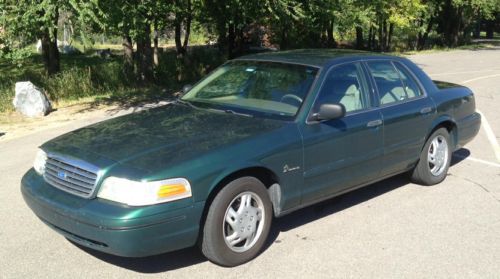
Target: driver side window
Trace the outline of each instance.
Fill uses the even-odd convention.
[[[345,106],[347,113],[364,109],[370,107],[369,100],[367,97],[366,82],[364,78],[362,67],[359,63],[353,63],[349,64],[346,64],[335,67],[328,73],[323,84],[315,105],[315,110],[318,110],[322,104],[341,104]]]

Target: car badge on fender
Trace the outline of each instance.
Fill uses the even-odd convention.
[[[294,167],[290,167],[286,164],[283,168],[283,173],[291,172],[292,171],[298,170],[301,168],[298,166]]]

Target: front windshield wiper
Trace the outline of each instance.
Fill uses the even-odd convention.
[[[174,102],[189,106],[190,107],[195,108],[199,108],[191,103],[191,102],[183,100],[180,98],[179,98]]]
[[[237,112],[233,110],[227,109],[218,109],[210,108],[209,110],[220,112],[223,112],[229,114],[238,115],[248,117],[253,117],[253,115],[242,113]]]
[[[206,109],[218,112],[221,112],[230,114],[243,116],[248,117],[252,117],[254,116],[250,114],[240,113],[230,109],[222,109],[210,108],[206,108]],[[178,103],[189,106],[193,108],[199,109],[201,107],[196,106],[189,101],[186,101],[179,98],[175,101]]]

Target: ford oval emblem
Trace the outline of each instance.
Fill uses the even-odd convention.
[[[57,175],[60,179],[65,180],[67,176],[66,172],[62,171],[59,171],[57,174]]]

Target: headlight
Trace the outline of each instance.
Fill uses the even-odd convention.
[[[35,170],[38,174],[43,175],[45,172],[45,166],[47,158],[47,156],[45,152],[43,150],[39,149],[36,155],[33,166]]]
[[[187,198],[192,196],[190,184],[186,179],[180,178],[169,179],[160,181],[143,182],[114,177],[109,177],[104,180],[98,193],[97,197],[133,206],[141,206],[162,203]]]

